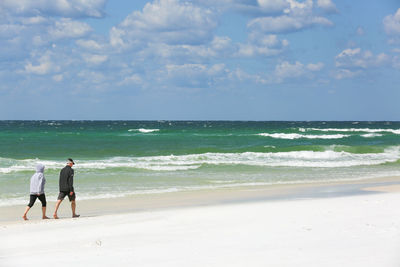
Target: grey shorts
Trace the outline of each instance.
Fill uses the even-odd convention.
[[[76,197],[75,192],[74,192],[71,197],[70,192],[62,191],[61,191],[58,196],[58,200],[62,200],[66,197],[64,196],[68,196],[69,200],[70,201],[74,201]]]

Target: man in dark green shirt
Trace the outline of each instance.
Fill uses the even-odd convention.
[[[73,185],[74,171],[71,167],[75,164],[74,161],[70,158],[69,158],[66,166],[60,171],[59,186],[59,191],[60,191],[53,216],[56,219],[58,219],[57,212],[59,207],[65,196],[69,196],[68,197],[71,203],[72,215],[73,218],[79,217],[81,215],[76,214],[75,209],[76,211],[76,204],[75,199],[76,197]]]

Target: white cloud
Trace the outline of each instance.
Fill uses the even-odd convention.
[[[42,55],[37,61],[37,64],[33,64],[32,62],[27,62],[25,66],[25,72],[35,74],[39,75],[43,75],[51,73],[59,70],[59,67],[54,64],[53,65],[52,59],[53,55],[52,53],[47,51],[47,52]]]
[[[225,72],[226,71],[226,67],[225,64],[221,63],[219,64],[215,64],[210,67],[208,71],[208,74],[211,75],[218,75]]]
[[[95,17],[99,18],[104,16],[104,9],[106,0],[37,0],[2,0],[0,3],[0,10],[3,9],[7,11],[15,14],[27,16],[36,15],[58,16],[67,17]]]
[[[41,36],[37,35],[38,36],[33,36],[32,40],[32,44],[36,46],[40,46],[46,44],[47,42],[48,41],[44,40],[43,39]]]
[[[330,0],[317,0],[317,3],[318,7],[319,7],[325,11],[330,13],[334,13],[337,12],[337,9],[334,3]]]
[[[184,44],[178,45],[171,45],[163,43],[150,43],[145,47],[141,48],[139,52],[135,54],[136,56],[136,60],[140,59],[143,62],[148,62],[153,60],[160,64],[162,63],[169,64],[200,63],[214,59],[226,58],[230,57],[235,53],[236,49],[232,43],[231,39],[227,37],[223,37],[215,36],[211,42],[199,45],[188,45]]]
[[[324,66],[324,64],[320,62],[315,64],[311,63],[307,65],[307,69],[311,71],[320,71]]]
[[[125,32],[126,31],[117,27],[112,27],[112,28],[110,31],[110,44],[115,47],[117,46],[121,46],[121,47],[125,45],[124,41],[123,39],[125,35],[129,35]]]
[[[239,50],[237,54],[238,56],[242,56],[251,57],[259,55],[267,56],[271,56],[279,54],[283,51],[285,47],[287,47],[289,43],[286,39],[282,40],[278,39],[277,35],[265,35],[254,32],[249,34],[249,41],[245,44],[239,44]]]
[[[181,2],[177,0],[157,0],[152,3],[147,3],[142,12],[136,11],[131,14],[119,25],[111,29],[110,34],[110,43],[114,46],[121,46],[130,47],[141,41],[161,42],[168,44],[202,44],[211,40],[213,36],[212,32],[217,26],[216,16],[211,9],[196,6],[189,2]]]
[[[283,10],[289,6],[289,5],[288,1],[282,0],[257,0],[257,2],[261,9],[262,10],[266,12],[268,11],[271,12],[275,12]]]
[[[229,37],[215,36],[213,40],[209,43],[201,45],[183,45],[176,48],[186,50],[186,58],[191,58],[195,61],[212,58],[229,57],[233,52],[234,47],[233,46],[232,41]]]
[[[283,61],[275,67],[275,69],[272,80],[279,83],[284,81],[286,79],[297,78],[310,75],[314,72],[320,71],[323,68],[324,64],[320,62],[316,63],[309,63],[309,64],[305,66],[305,65],[298,61],[292,64],[287,61]]]
[[[247,40],[240,44],[225,36],[217,36],[215,32],[220,14],[215,5],[225,2],[230,3],[230,12],[241,8],[254,11],[251,15],[256,17],[268,15],[277,22],[288,17],[289,23],[279,31],[299,30],[316,25],[331,25],[330,21],[313,13],[312,1],[262,0],[221,0],[213,6],[198,5],[195,1],[171,0],[156,0],[148,2],[142,10],[133,12],[111,30],[109,38],[96,35],[88,23],[72,18],[58,17],[52,18],[44,12],[50,13],[49,9],[41,9],[33,15],[25,9],[18,11],[25,16],[14,17],[15,25],[3,28],[4,35],[27,48],[26,55],[22,55],[17,69],[23,69],[25,74],[47,75],[46,80],[78,85],[83,89],[90,85],[106,88],[106,84],[124,86],[162,88],[171,87],[206,88],[212,86],[219,87],[252,83],[261,84],[282,82],[288,79],[305,77],[306,80],[325,67],[322,63],[281,62],[271,73],[266,74],[249,64],[250,60],[236,57],[254,57],[259,62],[259,57],[280,55],[288,47],[289,41],[278,35],[270,34],[259,28],[250,28]],[[242,65],[243,69],[231,70],[227,65]],[[30,78],[39,80],[44,78],[30,75]],[[109,72],[103,71],[106,61]],[[42,52],[50,47],[51,53]],[[35,4],[26,2],[30,7]],[[41,3],[47,1],[37,0]]]
[[[305,69],[303,64],[297,61],[293,64],[288,63],[290,62],[285,61],[276,66],[275,71],[275,76],[279,79],[277,80],[282,80],[285,78],[290,78],[302,76],[305,72]]]
[[[102,63],[103,63],[108,60],[108,56],[106,55],[83,55],[83,57],[86,63],[94,65],[98,65]]]
[[[230,70],[225,68],[224,72],[226,75],[227,80],[233,84],[240,82],[241,83],[247,83],[262,84],[266,85],[271,84],[277,84],[292,80],[294,81],[303,80],[301,81],[312,79],[315,77],[315,73],[322,70],[324,64],[320,62],[314,63],[304,64],[298,61],[291,63],[287,61],[283,61],[276,65],[274,71],[271,73],[251,74],[242,69]]]
[[[134,74],[124,78],[122,82],[119,83],[119,85],[139,85],[143,83],[143,79],[138,74]]]
[[[363,50],[360,48],[355,48],[353,49],[345,49],[335,57],[335,64],[338,68],[333,74],[334,78],[339,79],[352,78],[363,74],[371,68],[375,68],[384,66],[388,66],[391,64],[395,66],[393,58],[384,53],[382,53],[375,55],[369,50]]]
[[[85,36],[92,31],[92,29],[87,23],[76,21],[67,18],[63,18],[58,21],[56,21],[54,26],[50,27],[49,31],[49,35],[53,38],[57,39],[68,38],[80,38]]]
[[[257,18],[253,20],[248,23],[248,27],[253,30],[256,30],[267,33],[284,33],[297,31],[316,25],[328,26],[332,26],[333,24],[331,21],[323,17],[313,17],[315,16],[310,17],[306,16],[296,17],[285,15],[284,16],[274,17],[267,17]]]
[[[231,39],[227,37],[215,36],[213,40],[209,43],[204,44],[200,45],[171,45],[173,46],[163,44],[162,46],[167,49],[159,51],[162,52],[162,57],[171,59],[172,61],[175,56],[181,57],[183,61],[196,61],[194,62],[202,61],[205,59],[227,57],[231,56],[233,52],[233,47]],[[175,58],[179,60],[179,58]]]
[[[383,21],[385,32],[389,35],[400,35],[400,7],[394,15],[389,15],[384,18]]]
[[[230,38],[229,37],[215,36],[213,40],[210,45],[212,49],[216,51],[220,51],[225,50],[230,48],[232,42]]]
[[[257,16],[262,15],[273,15],[282,13],[285,9],[289,7],[289,2],[285,0],[258,0],[256,1],[233,1],[234,6],[233,7],[237,10],[248,14],[252,14]]]
[[[46,23],[49,20],[42,16],[32,16],[34,17],[30,17],[22,18],[22,23],[25,24],[29,25],[40,24]]]
[[[195,2],[210,6],[214,6],[224,10],[228,9],[233,10],[250,15],[257,17],[274,16],[285,14],[289,14],[298,16],[305,15],[311,15],[314,7],[313,0],[305,0],[301,1],[291,0],[221,0],[217,1],[209,0],[196,0]],[[317,7],[328,13],[333,13],[337,12],[335,4],[330,0],[316,0]]]
[[[52,77],[54,81],[59,82],[61,82],[63,79],[64,78],[62,74],[56,74],[58,75],[53,75],[53,77]]]
[[[260,83],[266,83],[268,82],[261,79],[259,75],[254,75],[250,74],[239,68],[238,68],[235,70],[231,71],[228,75],[228,77],[233,81],[246,82],[255,81],[259,81],[261,80],[264,81]]]
[[[292,0],[286,0],[287,6],[283,9],[282,13],[277,16],[262,16],[252,19],[246,26],[253,31],[259,31],[265,33],[285,33],[298,31],[318,25],[325,26],[332,26],[333,24],[329,19],[314,14],[314,9],[313,0],[298,1]],[[333,2],[326,0],[324,1],[319,1],[318,6],[326,11],[332,8]]]
[[[25,65],[25,68],[26,72],[35,74],[42,75],[47,74],[50,70],[52,65],[50,61],[43,61],[37,65],[33,65],[30,62]]]
[[[207,66],[202,64],[184,64],[182,65],[167,65],[166,68],[167,74],[171,76],[178,75],[176,74],[185,76],[188,73],[205,73],[203,72],[207,71]]]
[[[339,80],[348,78],[352,78],[357,76],[363,73],[359,70],[355,71],[353,71],[346,69],[339,69],[334,73],[334,77]]]
[[[84,81],[90,81],[90,83],[98,84],[102,83],[106,81],[106,77],[103,73],[89,70],[85,69],[86,70],[80,71],[77,75]]]
[[[214,84],[218,82],[218,80],[226,78],[227,71],[224,64],[215,64],[210,66],[203,64],[192,64],[172,65],[165,65],[165,70],[163,74],[168,81],[171,82],[179,87],[200,88],[207,87]]]
[[[195,76],[199,74],[215,75],[224,71],[225,65],[223,64],[216,64],[209,67],[207,65],[201,64],[184,64],[180,65],[166,65],[166,70],[168,75],[171,76],[175,76],[190,77],[192,76],[187,74],[194,74]]]
[[[83,48],[87,49],[88,50],[100,50],[105,46],[93,40],[88,40],[80,39],[76,41],[76,44]]]
[[[195,2],[201,5],[209,7],[213,7],[217,9],[221,12],[231,10],[248,15],[255,16],[275,15],[280,14],[287,8],[290,7],[288,0],[226,0],[217,0],[219,1],[211,0],[195,0]]]
[[[286,0],[288,1],[290,5],[290,9],[285,10],[285,13],[296,12],[303,12],[307,11],[312,9],[313,5],[313,1],[311,0],[307,0],[300,2],[299,2],[295,0]]]
[[[371,67],[375,67],[383,65],[389,62],[389,56],[383,53],[379,54],[375,56],[372,52],[368,50],[364,51],[359,48],[352,49],[345,49],[335,57],[335,63],[336,67],[345,68],[347,69],[352,68],[361,68],[365,69]]]
[[[357,49],[346,49],[341,52],[337,57],[337,58],[350,57],[351,57],[360,53],[361,49],[359,48],[355,48]]]
[[[0,57],[4,55],[16,58],[27,57],[29,54],[32,48],[47,43],[48,38],[46,34],[48,24],[50,20],[47,19],[40,16],[28,17],[13,16],[9,14],[4,14],[0,13],[0,48]]]

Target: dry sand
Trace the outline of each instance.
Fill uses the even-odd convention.
[[[284,266],[362,266],[400,267],[400,208],[400,193],[393,189],[391,193],[377,193],[363,190],[384,187],[398,188],[398,179],[381,181],[371,181],[363,183],[319,185],[300,187],[274,187],[261,189],[253,188],[207,192],[187,192],[183,194],[152,196],[137,198],[78,202],[78,208],[83,216],[78,219],[65,219],[70,216],[67,202],[63,203],[62,220],[38,220],[39,206],[32,215],[32,221],[3,220],[0,224],[0,266],[54,265],[61,266]],[[1,215],[8,218],[16,213],[16,207],[0,208]],[[96,212],[82,213],[91,209]]]

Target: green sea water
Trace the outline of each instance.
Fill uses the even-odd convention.
[[[82,199],[115,197],[136,194],[153,194],[186,190],[213,189],[223,187],[253,186],[283,183],[298,183],[318,181],[346,180],[400,175],[400,122],[271,122],[219,121],[0,121],[0,205],[24,204],[29,193],[29,180],[35,169],[37,163],[45,164],[46,190],[47,198],[56,198],[58,191],[58,174],[68,157],[75,159],[75,185],[78,196]]]

